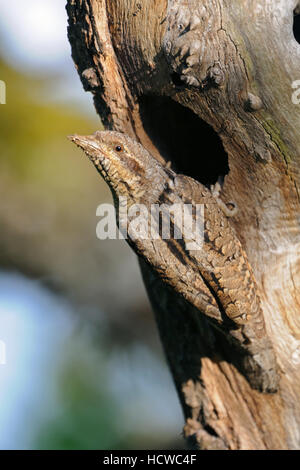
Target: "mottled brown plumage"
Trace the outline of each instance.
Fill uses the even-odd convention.
[[[212,324],[238,345],[245,355],[243,371],[253,386],[263,391],[275,391],[277,387],[277,376],[275,359],[272,347],[266,333],[264,320],[254,275],[246,254],[227,216],[228,212],[224,203],[213,193],[203,185],[189,177],[178,175],[158,162],[139,144],[127,136],[116,132],[97,132],[91,136],[70,136],[71,140],[84,150],[111,188],[117,209],[119,206],[119,197],[127,198],[129,207],[135,204],[144,204],[150,212],[151,205],[160,204],[162,220],[169,218],[172,226],[176,228],[177,218],[168,211],[171,206],[182,207],[188,204],[191,220],[194,216],[196,204],[204,204],[204,242],[200,249],[189,249],[189,243],[193,234],[182,232],[182,239],[171,238],[163,239],[158,220],[152,226],[155,236],[151,238],[138,238],[131,227],[120,216],[118,222],[121,230],[128,230],[128,242],[133,248],[174,291],[195,307],[210,320]]]

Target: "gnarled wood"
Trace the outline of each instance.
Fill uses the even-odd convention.
[[[248,449],[295,449],[300,447],[300,409],[298,397],[300,392],[300,232],[300,171],[300,107],[292,103],[292,82],[299,80],[300,47],[293,35],[293,11],[299,2],[290,0],[252,0],[251,5],[245,0],[151,0],[70,0],[67,6],[69,17],[69,35],[74,59],[85,89],[93,93],[97,110],[106,126],[135,137],[158,159],[172,162],[174,166],[205,183],[215,183],[212,163],[225,178],[221,199],[236,202],[239,210],[232,223],[249,259],[257,281],[267,330],[274,347],[280,371],[280,390],[274,395],[260,393],[252,389],[234,365],[231,347],[201,319],[198,313],[171,292],[143,265],[142,271],[155,312],[162,340],[186,416],[185,434],[190,436],[203,448]],[[209,132],[203,120],[215,131],[215,142],[220,138],[228,159],[228,167],[220,160],[223,149],[216,154],[203,147]]]

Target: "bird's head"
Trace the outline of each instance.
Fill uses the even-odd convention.
[[[142,203],[155,203],[164,189],[165,184],[168,179],[168,175],[165,169],[143,146],[124,134],[112,131],[97,131],[93,135],[87,136],[73,135],[68,138],[81,148],[82,148],[112,190],[113,196],[118,198],[123,197],[127,197],[129,204]]]

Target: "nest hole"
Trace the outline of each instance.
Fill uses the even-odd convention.
[[[300,44],[300,14],[296,12],[294,12],[293,30],[294,36],[297,42]]]
[[[171,161],[171,166],[176,172],[192,177],[207,186],[216,183],[219,178],[223,179],[225,175],[229,173],[228,156],[217,133],[204,121],[200,119],[197,115],[187,108],[177,103],[168,97],[144,96],[140,101],[140,110],[144,128],[154,144],[158,149],[165,161]]]

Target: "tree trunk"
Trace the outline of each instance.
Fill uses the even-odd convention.
[[[69,35],[74,59],[85,90],[93,92],[95,106],[105,126],[128,134],[138,140],[159,160],[170,161],[177,172],[191,176],[206,185],[214,184],[220,176],[224,179],[221,199],[235,202],[240,210],[231,221],[252,265],[258,285],[267,331],[274,347],[280,372],[280,387],[277,393],[269,394],[253,390],[230,359],[230,345],[197,319],[200,314],[171,292],[143,264],[142,269],[149,296],[155,311],[161,337],[186,418],[185,435],[202,449],[296,449],[300,447],[300,279],[300,168],[300,104],[296,105],[293,83],[300,79],[300,47],[293,34],[293,13],[299,6],[296,0],[252,0],[251,5],[245,0],[69,0],[67,7],[69,18]],[[216,340],[213,344],[209,338],[214,334]]]

